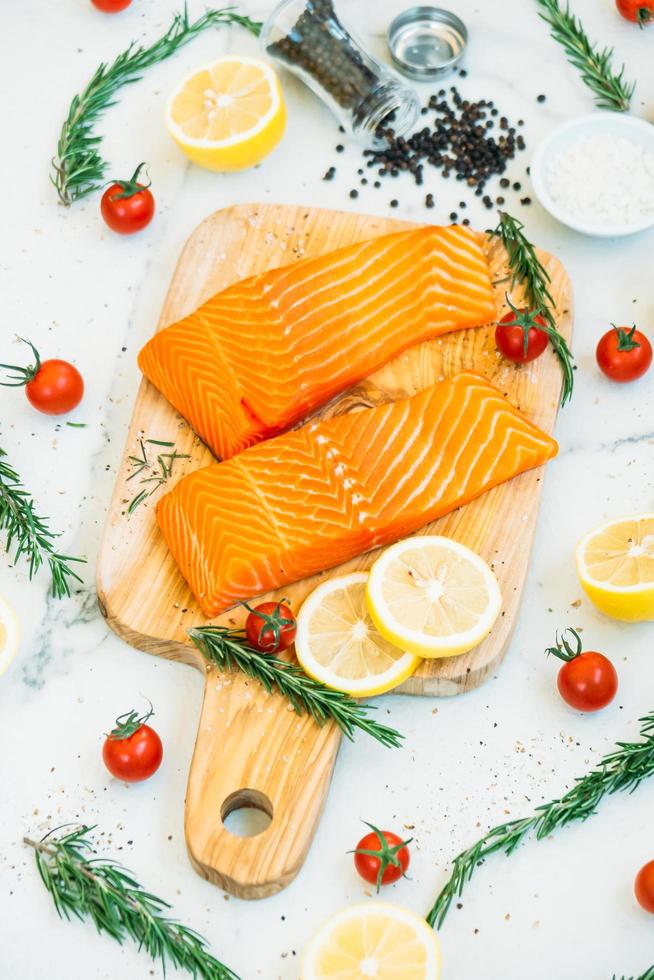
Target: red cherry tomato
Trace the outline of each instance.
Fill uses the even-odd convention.
[[[249,612],[245,625],[245,629],[248,643],[258,651],[270,654],[286,649],[294,642],[296,633],[296,620],[289,606],[282,602],[269,602],[260,604],[253,609],[249,605],[245,604]]]
[[[131,4],[132,0],[91,0],[92,4],[99,10],[106,13],[116,13],[126,8]]]
[[[373,825],[366,822],[367,826],[371,827],[371,831],[360,840],[354,852],[354,862],[356,870],[364,880],[376,886],[378,892],[381,886],[393,883],[405,875],[410,862],[410,856],[408,845],[412,839],[403,840],[391,831],[381,831]]]
[[[643,866],[636,876],[634,884],[634,892],[637,900],[643,909],[650,913],[654,914],[654,859]]]
[[[616,0],[616,6],[621,15],[627,20],[638,23],[642,28],[654,20],[654,4],[653,0]]]
[[[521,309],[515,308],[507,297],[510,310],[498,323],[495,332],[495,339],[497,347],[504,357],[515,363],[526,363],[539,357],[547,347],[549,338],[547,323],[541,315],[526,308]]]
[[[618,675],[611,661],[602,654],[594,651],[582,652],[582,640],[574,629],[565,630],[560,642],[557,637],[557,645],[545,651],[564,661],[557,678],[558,691],[567,704],[579,711],[590,712],[602,709],[612,701],[618,689]],[[565,638],[565,632],[571,633],[577,642],[575,650]]]
[[[84,383],[81,375],[75,366],[65,360],[52,359],[41,362],[39,352],[29,340],[23,340],[32,350],[35,363],[26,367],[0,363],[0,367],[12,372],[7,382],[0,382],[5,386],[24,386],[27,397],[33,407],[45,414],[58,415],[69,412],[81,402],[84,392]]]
[[[105,765],[114,777],[129,782],[137,782],[147,779],[155,773],[161,764],[163,753],[163,747],[160,737],[146,722],[153,714],[152,707],[146,715],[139,718],[136,711],[127,712],[116,719],[116,727],[106,737],[103,747],[102,754]]]
[[[647,372],[652,362],[652,345],[645,335],[636,329],[635,324],[632,328],[612,326],[612,329],[603,335],[598,344],[596,352],[596,360],[603,373],[612,380],[619,383],[629,382],[637,379]]]
[[[138,182],[139,173],[145,164],[140,164],[129,181],[121,180],[114,181],[104,192],[100,204],[102,217],[107,225],[114,231],[120,234],[133,234],[145,228],[151,222],[155,209],[154,197],[149,189],[150,184],[145,185]]]

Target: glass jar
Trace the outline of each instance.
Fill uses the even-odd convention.
[[[396,78],[367,52],[343,25],[336,14],[332,0],[282,0],[263,25],[260,41],[266,54],[277,60],[299,77],[328,105],[346,131],[365,142],[374,143],[381,141],[383,129],[391,127],[395,136],[404,136],[412,130],[419,113],[419,101],[415,92]]]

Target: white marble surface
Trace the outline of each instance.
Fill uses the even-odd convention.
[[[1,980],[99,980],[160,975],[141,954],[95,935],[92,926],[59,922],[20,838],[70,820],[97,824],[105,842],[151,889],[173,902],[176,914],[208,937],[214,950],[244,978],[297,978],[299,950],[326,914],[367,893],[345,852],[357,842],[363,817],[385,827],[415,826],[411,879],[389,889],[385,897],[424,913],[444,880],[450,858],[492,824],[522,814],[565,789],[619,739],[637,734],[637,717],[654,706],[654,625],[626,627],[605,620],[582,599],[571,554],[579,533],[610,516],[654,507],[654,374],[630,387],[611,386],[594,367],[594,344],[610,321],[637,322],[654,333],[653,232],[618,242],[585,239],[555,224],[536,204],[521,210],[531,237],[563,259],[575,281],[577,381],[574,401],[559,416],[560,457],[549,468],[531,569],[518,629],[503,668],[484,687],[458,700],[384,698],[388,721],[407,734],[407,749],[392,754],[361,738],[340,753],[322,824],[301,875],[279,896],[252,905],[227,896],[191,871],[183,841],[183,799],[203,684],[189,668],[134,652],[107,630],[94,602],[94,560],[138,381],[135,353],[152,331],[178,254],[192,228],[209,213],[230,203],[260,200],[347,207],[359,156],[353,148],[336,157],[337,129],[327,113],[291,78],[283,81],[291,118],[283,145],[260,169],[223,177],[187,165],[165,134],[161,119],[165,95],[183,72],[228,49],[255,52],[255,40],[237,32],[206,35],[133,87],[101,124],[112,172],[125,177],[142,158],[148,160],[160,209],[150,229],[129,240],[110,234],[100,222],[97,195],[67,211],[58,206],[47,171],[63,112],[101,59],[110,59],[133,38],[157,36],[178,4],[173,0],[138,0],[118,18],[104,17],[83,0],[49,4],[28,0],[5,9],[0,42],[4,78],[1,235],[2,361],[24,355],[13,335],[29,336],[46,355],[73,357],[85,376],[88,393],[73,418],[89,427],[73,430],[31,410],[20,392],[0,388],[0,441],[70,552],[88,555],[84,587],[68,602],[48,599],[45,573],[29,584],[23,570],[0,561],[0,591],[16,606],[24,629],[20,655],[0,683],[0,896]],[[654,960],[654,923],[632,899],[632,877],[653,856],[654,781],[630,797],[609,799],[590,822],[486,862],[441,931],[445,980],[565,980],[607,980],[613,975],[639,976]],[[453,5],[472,29],[463,94],[494,99],[513,119],[524,118],[529,149],[559,121],[592,110],[592,100],[538,19],[532,0],[459,0]],[[616,702],[597,717],[568,711],[555,691],[556,666],[541,654],[557,627],[582,626],[588,643],[614,657],[622,684]],[[165,763],[152,781],[130,788],[109,778],[100,759],[102,732],[143,694],[152,699],[165,745]],[[638,83],[634,112],[654,116],[653,32],[632,28],[615,16],[612,0],[575,0],[574,7],[597,39],[614,44]],[[433,175],[422,190],[401,179],[360,195],[356,208],[385,213],[391,196],[400,199],[399,216],[443,222],[461,197],[460,186]],[[374,48],[383,53],[383,29],[406,0],[342,1]],[[529,151],[513,163],[510,174],[526,186]],[[472,223],[485,228],[490,216],[469,197]],[[426,189],[435,192],[438,208],[426,213],[421,205]],[[338,165],[338,180],[326,184],[319,178],[330,163]]]

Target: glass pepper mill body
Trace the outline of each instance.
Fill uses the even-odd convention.
[[[329,106],[347,132],[365,142],[373,144],[383,140],[383,129],[392,128],[395,136],[405,135],[411,131],[419,112],[419,101],[415,92],[396,78],[365,50],[338,18],[332,0],[283,0],[271,14],[262,29],[261,42],[264,51],[298,76]]]

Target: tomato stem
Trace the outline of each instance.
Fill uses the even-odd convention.
[[[148,184],[139,183],[138,179],[140,172],[147,164],[143,161],[137,167],[132,176],[129,180],[124,180],[118,179],[109,181],[107,186],[116,185],[122,189],[122,193],[118,194],[112,194],[109,200],[116,201],[131,198],[140,192],[149,188],[152,183],[148,173]]]
[[[149,706],[149,710],[143,715],[139,716],[137,711],[133,709],[118,716],[115,722],[115,727],[111,732],[107,734],[107,737],[115,741],[128,739],[133,735],[153,716],[154,712],[152,703],[147,698]]]
[[[37,375],[41,367],[41,362],[39,352],[31,341],[21,337],[17,337],[20,341],[26,344],[31,348],[34,358],[34,364],[26,367],[15,365],[0,363],[0,368],[10,371],[15,372],[10,381],[0,382],[0,386],[15,387],[20,387],[29,384]]]
[[[552,329],[538,322],[537,317],[542,315],[543,311],[541,308],[531,310],[526,307],[522,309],[517,308],[511,301],[508,293],[505,293],[505,300],[514,315],[514,320],[509,322],[505,322],[501,325],[508,327],[517,326],[523,330],[523,354],[526,358],[528,351],[529,330],[533,328],[541,331],[549,336]]]
[[[389,866],[398,867],[402,867],[397,853],[413,841],[413,837],[402,841],[397,845],[390,847],[386,839],[385,834],[374,825],[367,821],[363,821],[375,834],[380,844],[380,848],[375,850],[363,848],[357,848],[347,853],[361,854],[378,858],[380,863],[376,883],[376,890],[378,894],[382,884],[383,875]],[[407,877],[404,873],[402,877]]]
[[[276,605],[272,614],[266,613],[257,608],[252,608],[248,602],[242,600],[241,603],[249,613],[262,621],[257,637],[257,645],[263,649],[263,634],[269,628],[273,635],[272,645],[265,644],[265,652],[274,653],[279,650],[282,630],[295,628],[296,624],[295,617],[288,619],[282,617],[281,612],[283,605],[289,606],[289,599],[282,599]]]
[[[640,343],[634,339],[634,335],[637,329],[635,323],[630,330],[622,327],[618,327],[612,323],[611,325],[616,332],[618,344],[617,345],[617,350],[627,352],[640,347]]]
[[[570,627],[563,630],[560,639],[557,631],[555,642],[556,645],[545,649],[546,656],[552,655],[566,662],[570,662],[581,655],[583,648],[582,639],[574,628]],[[570,633],[574,637],[576,649],[573,649],[570,643],[565,637],[565,633]]]

